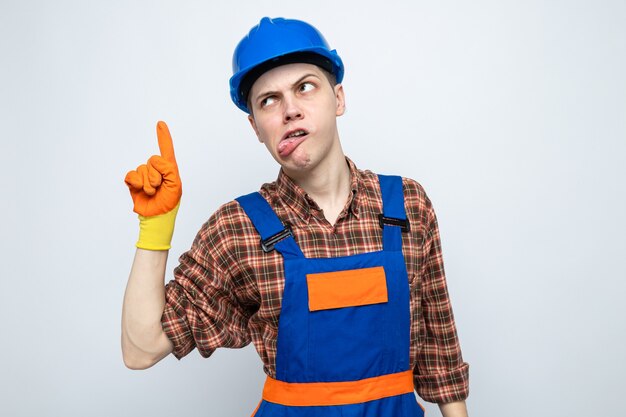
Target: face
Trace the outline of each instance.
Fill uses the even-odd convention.
[[[280,66],[268,71],[256,80],[250,92],[250,113],[249,120],[259,140],[266,146],[270,153],[289,175],[296,177],[311,170],[318,168],[323,169],[329,162],[339,160],[345,163],[338,136],[336,118],[344,113],[345,105],[343,87],[339,84],[332,87],[323,70],[314,65],[297,63]]]

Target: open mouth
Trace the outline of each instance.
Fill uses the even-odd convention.
[[[295,137],[303,136],[307,134],[308,133],[306,130],[302,129],[298,129],[288,134],[284,139],[287,139]]]
[[[301,143],[308,137],[309,132],[304,129],[294,129],[294,130],[287,132],[283,138],[278,145],[278,151],[279,155],[283,157],[287,156],[293,152],[297,147]]]

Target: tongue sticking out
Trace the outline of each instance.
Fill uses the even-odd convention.
[[[301,143],[308,137],[308,133],[300,136],[289,137],[281,141],[278,145],[278,152],[280,156],[285,157],[292,153],[299,145]]]

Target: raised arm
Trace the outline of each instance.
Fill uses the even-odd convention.
[[[134,211],[139,214],[140,232],[136,252],[123,301],[121,342],[124,364],[131,369],[145,369],[153,365],[172,352],[173,346],[163,331],[161,321],[165,303],[164,280],[165,269],[176,217],[182,193],[182,186],[174,153],[172,139],[166,124],[159,121],[157,128],[160,155],[154,155],[144,164],[126,175],[125,181],[129,188],[134,204]]]

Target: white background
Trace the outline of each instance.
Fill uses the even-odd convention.
[[[468,402],[471,416],[619,416],[624,389],[626,206],[626,3],[622,1],[323,1],[311,2],[275,1],[225,2],[197,1],[0,1],[0,162],[1,172],[0,409],[1,416],[248,416],[258,403],[264,374],[254,349],[220,350],[207,361],[194,352],[180,362],[170,356],[150,370],[133,372],[124,367],[119,344],[121,305],[138,230],[123,176],[158,151],[154,124],[162,118],[171,128],[185,190],[168,267],[168,278],[179,254],[188,248],[198,228],[218,206],[275,178],[279,168],[254,136],[243,113],[230,102],[228,91],[232,50],[243,35],[265,15],[304,19],[319,28],[345,61],[347,112],[339,121],[343,148],[360,168],[412,177],[421,182],[434,202],[440,222],[449,286],[465,360],[470,363],[471,393]],[[439,415],[435,405],[427,405],[431,416]]]

